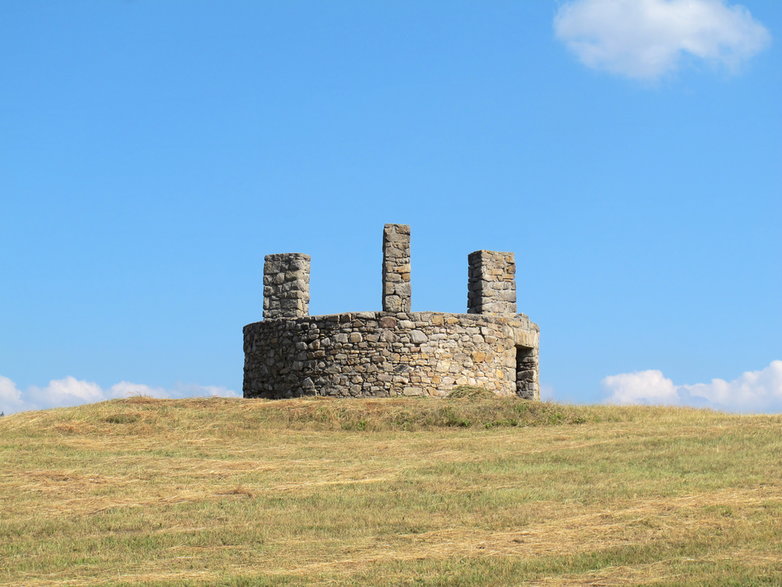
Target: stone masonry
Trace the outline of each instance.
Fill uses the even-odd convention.
[[[516,314],[516,298],[515,259],[513,253],[480,250],[472,253],[468,256],[468,313],[497,315],[510,314]]]
[[[310,257],[299,253],[266,255],[264,269],[264,320],[244,327],[244,397],[280,398],[313,395],[350,397],[431,396],[446,396],[455,386],[467,384],[485,387],[499,395],[539,399],[538,372],[539,328],[523,314],[516,314],[515,263],[514,254],[480,250],[468,255],[468,314],[410,312],[410,231],[407,225],[386,224],[383,234],[383,311],[308,316]]]
[[[310,268],[310,256],[300,253],[271,254],[265,257],[263,284],[264,284],[264,296],[263,315],[266,320],[285,318],[295,318],[308,315],[310,297],[309,290]]]
[[[383,297],[382,307],[384,312],[406,312],[410,310],[411,300],[411,294],[410,273],[411,269],[410,248],[410,229],[408,225],[388,224],[384,226],[383,239],[383,260],[382,275]]]

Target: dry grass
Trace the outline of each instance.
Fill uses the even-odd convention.
[[[506,399],[300,400],[156,400],[137,398],[69,409],[19,414],[0,418],[0,583],[18,585],[174,584],[272,585],[327,584],[494,585],[531,584],[613,585],[640,584],[782,585],[782,416],[734,416],[699,410],[652,408],[577,407]]]

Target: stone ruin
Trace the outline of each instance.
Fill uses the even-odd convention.
[[[468,255],[468,290],[466,314],[411,311],[410,254],[410,229],[408,225],[386,224],[383,231],[382,312],[356,312],[317,316],[308,315],[310,256],[299,253],[274,254],[265,256],[263,320],[243,328],[245,357],[243,391],[244,397],[283,398],[306,396],[361,397],[446,396],[458,385],[480,386],[500,395],[539,400],[539,327],[523,314],[517,314],[514,253],[479,250]]]

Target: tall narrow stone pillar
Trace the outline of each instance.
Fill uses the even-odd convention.
[[[295,318],[308,315],[310,296],[310,255],[298,253],[270,254],[265,257],[263,282],[264,290],[263,315],[265,319]]]
[[[410,258],[410,226],[400,224],[385,224],[383,235],[383,263],[382,272],[383,294],[382,307],[384,312],[409,312],[411,307]]]
[[[515,257],[514,253],[481,250],[468,254],[468,313],[493,315],[500,314],[516,315]]]

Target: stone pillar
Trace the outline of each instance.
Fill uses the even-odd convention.
[[[516,299],[515,262],[514,253],[480,250],[469,254],[468,259],[468,313],[497,315],[501,314],[516,315]]]
[[[298,253],[270,254],[265,257],[263,282],[264,288],[263,319],[295,318],[307,316],[309,311],[310,291],[310,255]]]
[[[383,291],[382,308],[384,312],[409,312],[411,308],[410,259],[410,226],[400,224],[385,224],[383,235],[383,260],[382,275]]]

